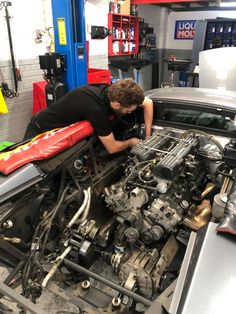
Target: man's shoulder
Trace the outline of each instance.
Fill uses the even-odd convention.
[[[85,94],[93,96],[93,95],[98,97],[102,97],[107,94],[108,89],[109,85],[105,84],[87,84],[75,88],[69,91],[68,94],[71,95]]]
[[[100,104],[103,108],[104,109],[109,107],[109,101],[107,96],[108,88],[109,86],[105,84],[89,84],[91,85],[86,85],[82,87],[81,86],[81,91],[82,91],[84,95],[88,95],[92,99],[98,104]]]
[[[108,89],[108,85],[106,84],[86,84],[88,85],[81,86],[81,90],[88,91],[90,91],[95,94],[100,95],[104,93]]]

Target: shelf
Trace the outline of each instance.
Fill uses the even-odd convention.
[[[110,60],[110,65],[123,71],[127,71],[132,68],[134,68],[137,70],[139,70],[145,66],[149,64],[150,64],[150,60],[144,59],[130,59],[126,60],[122,59],[124,60]]]
[[[122,39],[124,38],[120,39],[116,38],[112,38],[113,41],[126,41],[131,42],[129,41],[133,42],[137,40],[134,39],[130,39],[128,38]]]
[[[119,14],[108,13],[108,27],[112,32],[112,34],[108,36],[108,56],[124,56],[133,55],[138,53],[139,33],[139,18],[137,17]],[[122,52],[125,50],[130,52]]]
[[[118,53],[116,54],[109,55],[111,56],[109,57],[114,56],[130,56],[134,54],[135,53]]]

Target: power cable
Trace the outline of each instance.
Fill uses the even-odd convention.
[[[8,87],[8,85],[5,80],[1,69],[0,70],[0,87],[2,91],[3,96],[9,98],[17,97],[19,96],[18,92],[14,92],[13,90]]]

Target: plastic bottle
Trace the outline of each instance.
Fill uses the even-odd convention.
[[[125,39],[125,32],[122,28],[121,34],[121,38],[124,39]]]
[[[116,28],[116,39],[120,39],[120,32],[119,28]]]
[[[128,41],[125,42],[125,47],[124,52],[127,52],[125,53],[129,52],[129,48]]]
[[[136,16],[138,15],[137,9],[137,5],[131,5],[130,7],[131,11],[131,15]]]
[[[109,11],[110,13],[114,13],[114,1],[112,0],[110,0],[109,7]]]
[[[129,52],[132,52],[133,43],[131,41],[129,47]]]
[[[134,37],[134,28],[132,25],[130,32],[130,39],[132,39],[133,41]]]

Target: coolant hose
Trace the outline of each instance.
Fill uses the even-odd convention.
[[[88,201],[85,209],[80,220],[82,222],[86,219],[89,213],[90,206],[91,202],[91,190],[90,186],[87,190],[88,194]]]
[[[83,191],[84,195],[84,199],[82,204],[76,213],[70,221],[67,226],[67,228],[71,228],[71,227],[77,220],[81,215],[87,207],[87,206],[89,199],[89,195],[88,190],[85,190]]]

